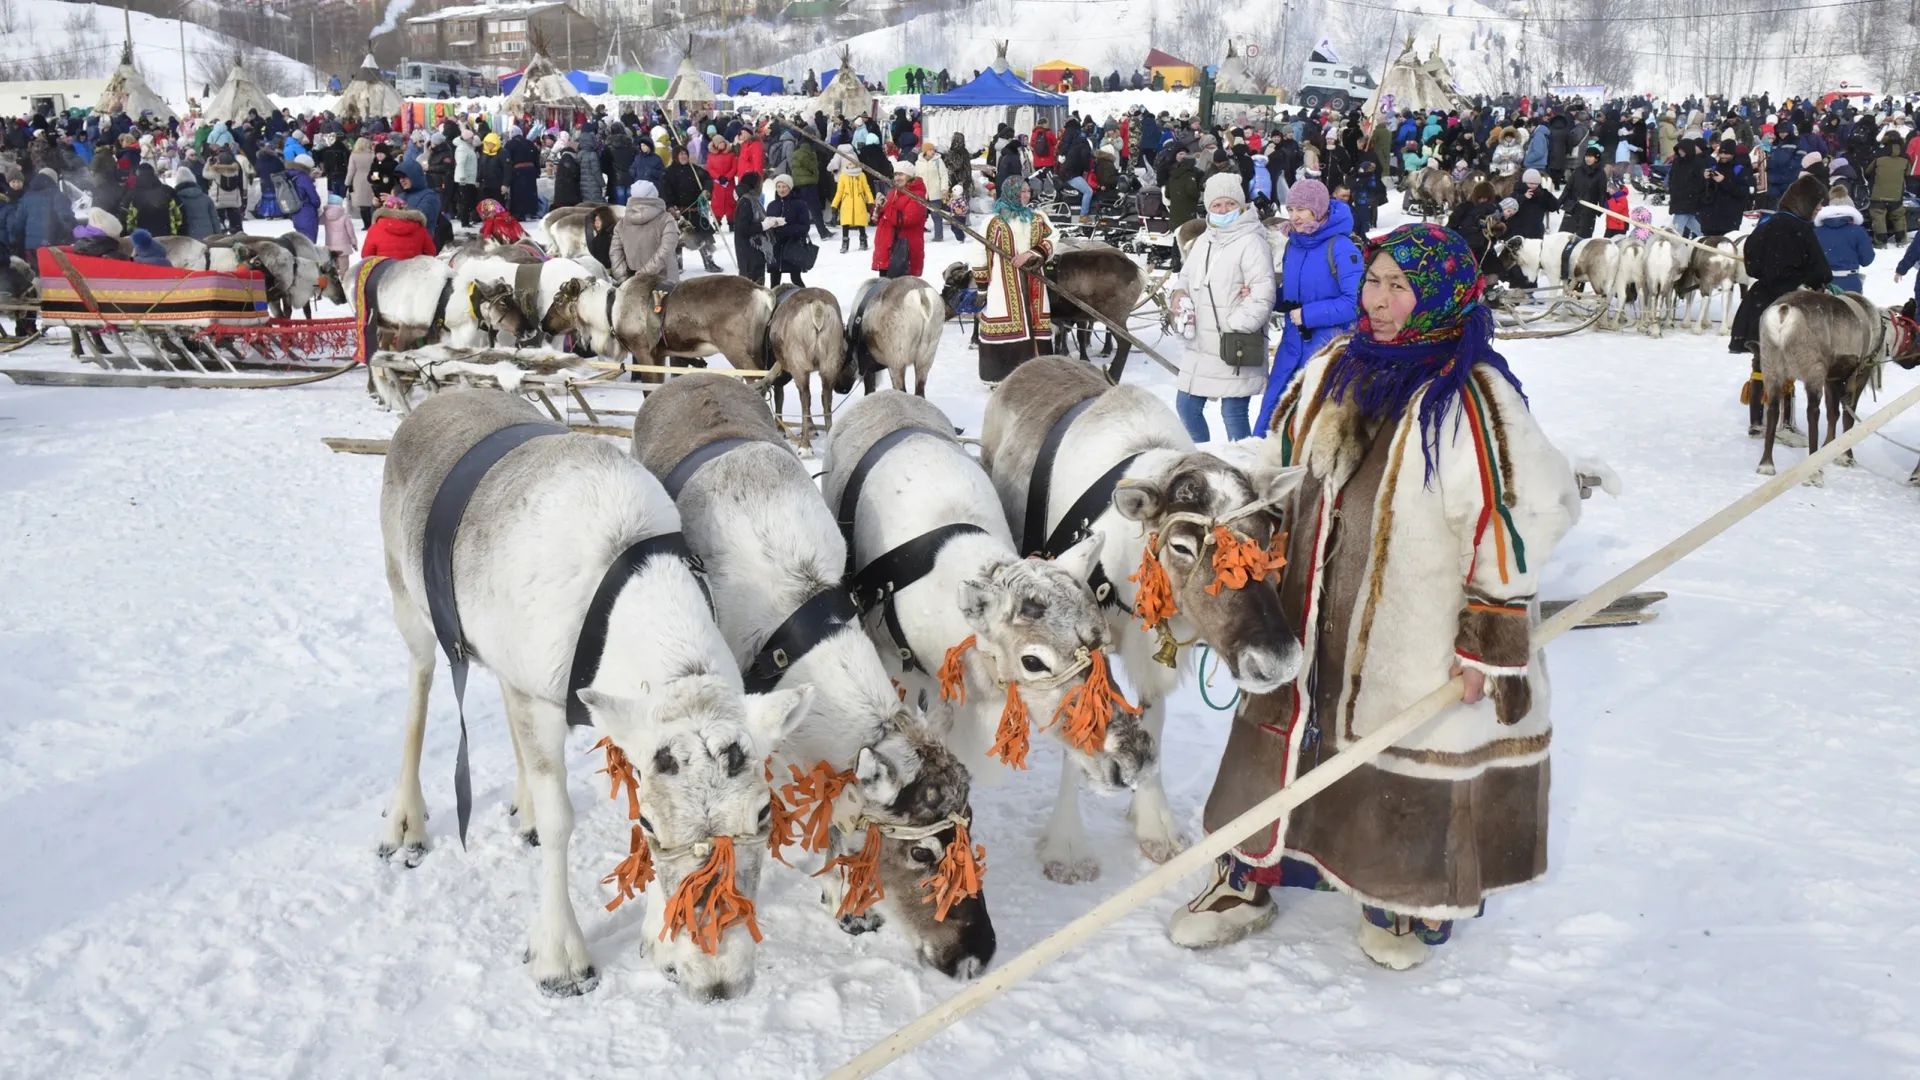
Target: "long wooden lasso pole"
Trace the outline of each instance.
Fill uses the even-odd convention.
[[[1172,374],[1179,374],[1179,368],[1120,325],[1055,282],[1047,280],[1039,271],[1016,266],[1016,272],[1040,279],[1043,288],[1048,288],[1127,341]],[[903,194],[919,203],[929,211],[948,219],[954,229],[985,245],[985,237],[957,219],[953,219],[929,200],[915,195],[910,191],[900,189]],[[838,149],[804,129],[803,123],[782,121],[782,125],[831,154],[838,154]],[[855,164],[864,172],[894,188],[893,177],[884,175],[855,158]]]
[[[968,1013],[994,999],[1088,938],[1207,864],[1423,726],[1462,695],[1463,682],[1456,677],[1419,700],[1368,735],[1033,946],[876,1043],[828,1076],[828,1080],[857,1080],[874,1074]],[[1537,650],[1712,539],[1837,458],[1920,400],[1920,386],[1916,386],[1794,467],[1770,479],[1541,624],[1534,632],[1532,643]]]

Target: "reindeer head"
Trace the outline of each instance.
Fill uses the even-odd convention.
[[[577,306],[583,292],[593,279],[586,277],[570,278],[561,284],[541,321],[540,328],[543,334],[551,336],[565,333],[578,327],[579,321]]]
[[[880,737],[858,752],[854,780],[863,807],[862,818],[879,826],[881,838],[878,872],[888,910],[913,940],[921,961],[953,978],[968,979],[983,971],[994,955],[997,940],[983,894],[959,900],[939,919],[935,905],[926,902],[928,881],[957,837],[957,822],[971,822],[969,772],[949,749],[903,711],[884,725]],[[858,846],[862,839],[855,834],[843,841]]]
[[[1017,686],[1034,724],[1050,726],[1097,790],[1109,792],[1130,788],[1156,761],[1154,745],[1135,714],[1115,709],[1097,748],[1076,745],[1053,719],[1070,694],[1085,690],[1096,661],[1103,671],[1111,641],[1107,620],[1086,582],[1098,561],[1098,542],[1089,538],[1051,561],[1015,559],[985,568],[980,576],[961,583],[961,609],[997,685]]]
[[[514,299],[512,285],[505,283],[474,282],[470,287],[470,302],[473,315],[481,328],[497,338],[503,336],[516,343],[525,341],[538,331]]]
[[[946,317],[950,319],[959,316],[958,304],[960,296],[972,284],[972,270],[963,262],[955,262],[948,265],[943,272],[941,294],[946,310]]]
[[[1229,539],[1273,550],[1280,535],[1279,505],[1305,475],[1300,467],[1257,466],[1250,474],[1209,454],[1194,452],[1177,457],[1152,477],[1125,479],[1113,494],[1113,505],[1122,516],[1139,524],[1165,573],[1175,615],[1190,624],[1193,632],[1224,658],[1237,684],[1250,694],[1268,693],[1299,672],[1301,645],[1282,617],[1277,590],[1264,580],[1250,580],[1236,588],[1221,579],[1216,563],[1223,547],[1215,529],[1226,529]]]
[[[743,995],[752,985],[757,941],[753,923],[737,922],[720,930],[716,939],[699,940],[700,919],[691,927],[668,921],[670,902],[691,904],[697,913],[713,898],[734,889],[750,903],[756,893],[772,819],[764,762],[778,742],[802,720],[812,699],[811,687],[748,696],[711,675],[693,675],[670,681],[639,698],[617,697],[584,688],[579,695],[595,722],[626,755],[638,777],[639,824],[651,855],[654,878],[647,886],[643,941],[655,966],[697,1000],[718,1001]],[[700,884],[731,849],[731,872]]]

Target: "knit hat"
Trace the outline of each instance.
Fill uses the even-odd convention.
[[[110,237],[118,238],[122,232],[122,225],[111,212],[102,207],[93,207],[88,213],[88,224]]]
[[[1330,196],[1325,184],[1315,179],[1305,179],[1296,183],[1288,189],[1286,204],[1289,209],[1308,209],[1317,220],[1324,220],[1329,216]],[[1235,187],[1236,195],[1240,191],[1237,174],[1229,178]],[[1211,190],[1212,180],[1207,187]]]
[[[630,197],[659,197],[658,187],[650,181],[635,181],[630,188]]]
[[[300,154],[294,159],[293,164],[309,170],[313,168],[315,164],[314,159],[305,154]]]
[[[172,180],[175,186],[197,182],[191,168],[182,166],[175,169],[172,176]]]
[[[776,188],[781,184],[787,184],[789,188],[793,187],[794,183],[790,175],[782,173],[776,176],[773,182]]]
[[[1542,176],[1538,169],[1528,168],[1522,173],[1522,183],[1529,185],[1537,185],[1542,183]]]
[[[1519,206],[1518,201],[1511,197],[1500,199],[1499,206],[1503,213],[1510,215],[1517,213]]]
[[[1816,151],[1811,151],[1804,155],[1802,161],[1803,168],[1809,168],[1814,165],[1820,163],[1823,159],[1821,154]]]
[[[1221,172],[1209,177],[1205,184],[1202,205],[1208,207],[1217,199],[1230,198],[1239,206],[1244,207],[1246,203],[1243,185],[1237,172]],[[1325,214],[1324,202],[1321,209],[1315,214]],[[1291,189],[1288,196],[1291,202]]]
[[[1830,194],[1828,205],[1834,207],[1844,207],[1851,208],[1855,205],[1843,187],[1836,186]]]
[[[382,201],[382,206],[391,209],[408,209],[407,203],[404,197],[397,193],[389,193]]]
[[[1719,145],[1718,152],[1729,155],[1736,155],[1738,151],[1737,143],[1731,139],[1725,139]]]

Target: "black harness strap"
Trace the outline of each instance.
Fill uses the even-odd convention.
[[[1049,558],[1058,553],[1043,549],[1047,533],[1047,512],[1049,508],[1052,468],[1058,450],[1073,422],[1101,396],[1097,393],[1076,403],[1063,413],[1050,428],[1041,445],[1032,473],[1025,514],[1021,551],[1025,555],[1044,555]]]
[[[1570,281],[1575,250],[1579,245],[1580,241],[1576,239],[1567,243],[1563,249],[1561,257],[1561,281],[1564,288]]]
[[[855,603],[862,614],[880,606],[889,633],[893,638],[904,668],[908,670],[926,670],[917,660],[898,621],[894,600],[896,592],[922,579],[932,570],[940,550],[951,540],[968,534],[985,534],[986,530],[972,523],[954,523],[939,527],[911,539],[876,558],[850,579],[848,583]]]
[[[857,296],[853,311],[845,329],[845,340],[847,357],[854,362],[856,374],[862,377],[874,369],[874,362],[864,334],[864,317],[868,305],[879,290],[877,283],[869,283]]]
[[[701,564],[687,546],[682,532],[674,531],[642,539],[622,551],[605,572],[588,607],[574,652],[569,674],[566,698],[566,715],[569,726],[590,726],[592,721],[585,704],[579,700],[578,692],[590,686],[597,673],[605,646],[611,610],[625,583],[641,571],[648,560],[660,556],[675,557],[686,564],[707,591]]]
[[[438,299],[434,313],[428,327],[429,336],[443,331],[447,329],[446,315],[453,293],[453,279],[449,278],[442,290]],[[476,322],[480,321],[477,307],[473,307],[473,311]]]
[[[760,694],[773,690],[787,670],[833,633],[857,621],[860,612],[850,595],[838,587],[831,587],[816,594],[805,602],[771,633],[743,673],[745,688],[749,693]]]
[[[721,438],[702,445],[689,453],[669,471],[663,480],[663,485],[671,498],[677,500],[683,488],[704,464],[741,446],[756,443],[762,440],[739,437]]]
[[[847,576],[852,579],[856,567],[854,537],[855,518],[860,495],[867,476],[887,452],[908,438],[923,434],[946,435],[934,429],[921,427],[906,427],[892,431],[875,442],[864,454],[850,474],[842,493],[837,520],[846,542],[847,550]]]
[[[775,317],[784,304],[801,287],[786,283],[774,288],[774,305],[763,328],[761,356],[761,362],[765,368],[770,369],[774,366],[772,354],[772,330]]]
[[[430,616],[437,637],[449,663],[461,728],[456,760],[455,787],[459,833],[464,848],[472,804],[468,739],[464,710],[464,696],[470,656],[455,603],[452,558],[455,537],[466,508],[479,483],[506,454],[534,438],[566,433],[566,427],[541,422],[514,424],[488,434],[462,455],[443,479],[430,506],[423,541],[423,575]]]

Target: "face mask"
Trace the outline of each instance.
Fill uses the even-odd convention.
[[[1209,224],[1217,228],[1224,228],[1237,220],[1241,213],[1238,209],[1227,213],[1208,213]]]

